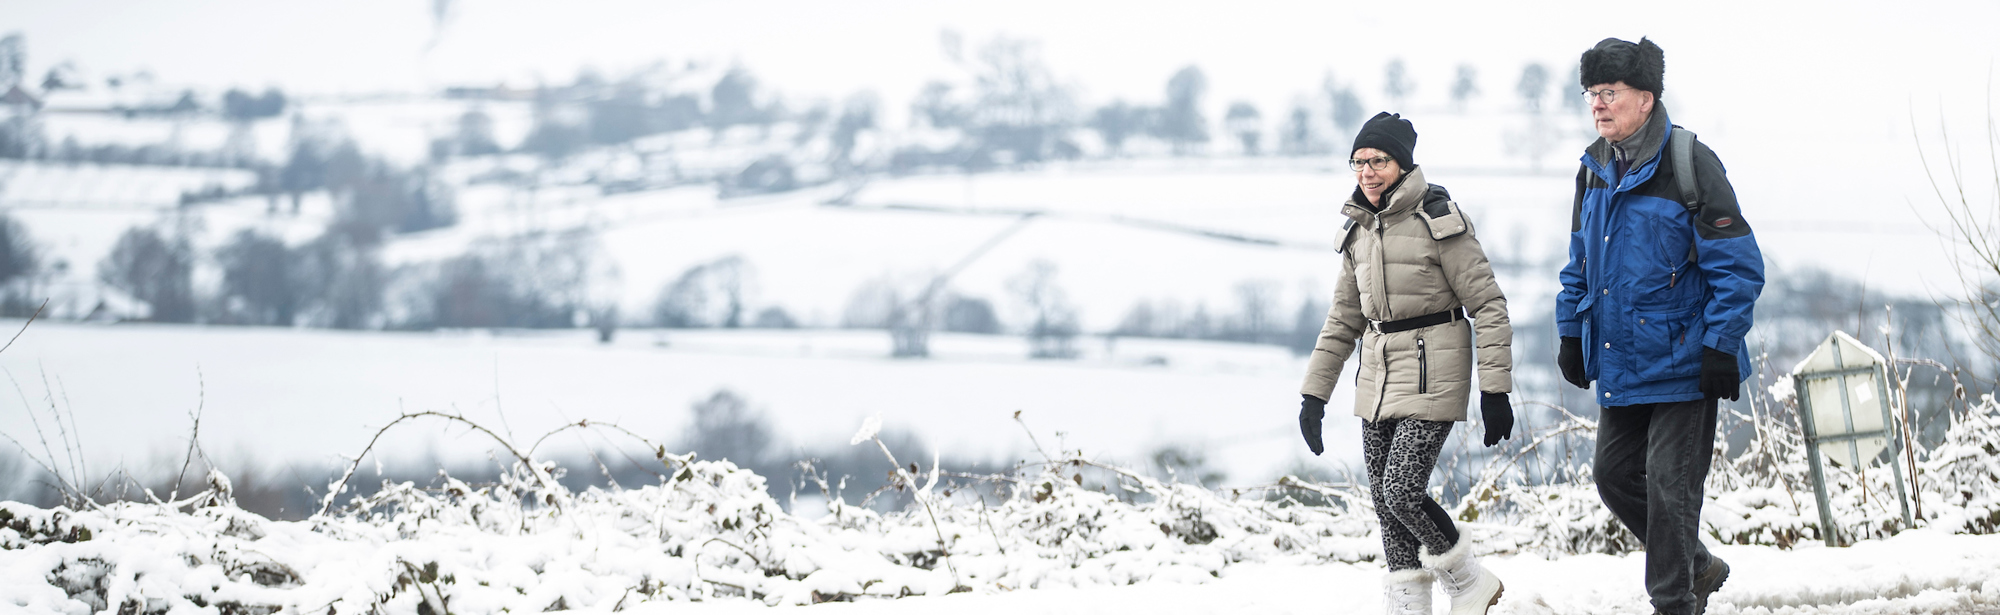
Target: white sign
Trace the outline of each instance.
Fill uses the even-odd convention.
[[[1884,401],[1879,393],[1883,383],[1879,380],[1882,367],[1886,362],[1879,354],[1843,332],[1837,331],[1794,369],[1794,379],[1802,379],[1814,437],[1819,440],[1820,453],[1829,461],[1851,468],[1871,463],[1887,448]],[[1841,438],[1864,433],[1884,434],[1871,437]]]

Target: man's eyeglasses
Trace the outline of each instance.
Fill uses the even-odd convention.
[[[1364,159],[1351,159],[1348,161],[1351,169],[1357,172],[1362,170],[1364,166],[1372,169],[1376,171],[1382,171],[1387,170],[1388,166],[1394,159],[1386,156],[1379,156],[1374,158]]]
[[[1594,104],[1595,100],[1601,99],[1606,104],[1613,104],[1617,100],[1619,92],[1636,89],[1628,87],[1626,88],[1607,88],[1599,91],[1585,90],[1580,92],[1586,104]]]

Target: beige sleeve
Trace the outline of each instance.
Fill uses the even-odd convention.
[[[1471,227],[1471,219],[1465,218],[1469,229],[1464,233],[1439,242],[1440,261],[1447,280],[1473,320],[1480,391],[1495,393],[1508,393],[1512,391],[1511,329],[1506,300],[1495,278],[1488,260]]]
[[[1356,341],[1363,331],[1366,321],[1362,313],[1358,286],[1352,256],[1344,258],[1342,271],[1332,304],[1309,361],[1307,374],[1301,392],[1325,400],[1330,400],[1347,358],[1353,355]]]

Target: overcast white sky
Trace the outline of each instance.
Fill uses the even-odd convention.
[[[1653,38],[1667,51],[1666,96],[1675,121],[1700,133],[1729,163],[1745,201],[1792,219],[1824,215],[1842,224],[1867,225],[1887,212],[1907,228],[1910,203],[1936,200],[1914,157],[1913,119],[1927,138],[1936,134],[1941,113],[1959,144],[1983,144],[2000,44],[2000,2],[1748,2],[1740,0],[1687,2],[1233,2],[1016,0],[997,2],[765,0],[454,0],[439,29],[432,0],[346,0],[338,2],[91,0],[0,0],[0,31],[26,35],[32,76],[68,60],[93,77],[149,68],[163,83],[258,88],[275,85],[297,94],[435,90],[448,85],[566,83],[585,65],[611,76],[661,59],[741,65],[792,99],[839,99],[862,89],[879,94],[894,124],[923,82],[957,74],[940,49],[940,32],[956,31],[970,48],[999,34],[1038,41],[1057,78],[1076,86],[1086,106],[1110,101],[1157,102],[1171,73],[1192,63],[1209,75],[1211,119],[1230,101],[1249,100],[1276,118],[1298,97],[1312,94],[1328,71],[1356,86],[1368,107],[1382,107],[1382,67],[1389,58],[1405,58],[1418,85],[1414,111],[1442,106],[1456,64],[1478,67],[1486,100],[1509,99],[1523,64],[1543,61],[1564,81],[1580,52],[1604,37]],[[1984,167],[1983,147],[1968,162]]]
[[[1488,95],[1507,95],[1522,63],[1536,59],[1566,69],[1581,51],[1604,36],[1652,37],[1667,50],[1669,91],[1692,100],[1759,108],[1754,91],[1770,92],[1763,100],[1798,101],[1794,89],[1818,86],[1847,104],[1906,107],[1911,97],[1929,98],[1939,80],[1967,81],[1981,89],[2000,48],[2000,2],[1550,2],[1087,2],[1020,0],[996,2],[761,0],[453,0],[442,28],[434,28],[433,0],[347,0],[339,2],[88,0],[0,0],[0,31],[27,35],[33,71],[67,59],[96,75],[149,68],[163,81],[328,92],[407,90],[456,84],[566,82],[584,65],[612,74],[659,59],[740,63],[781,89],[803,96],[835,97],[870,88],[899,108],[923,81],[952,73],[939,50],[940,31],[956,30],[972,45],[998,34],[1038,39],[1059,77],[1082,86],[1086,100],[1158,99],[1168,76],[1182,65],[1197,64],[1209,74],[1216,99],[1248,98],[1276,108],[1313,89],[1328,69],[1376,94],[1385,60],[1406,57],[1419,84],[1419,97],[1442,98],[1454,65],[1468,62],[1481,69]]]

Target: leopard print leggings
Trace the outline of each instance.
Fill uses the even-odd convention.
[[[1418,547],[1427,547],[1433,555],[1443,554],[1456,544],[1459,535],[1445,511],[1426,494],[1429,479],[1442,448],[1451,432],[1454,423],[1416,419],[1387,419],[1374,422],[1363,421],[1364,455],[1389,569],[1393,571],[1421,568]]]

